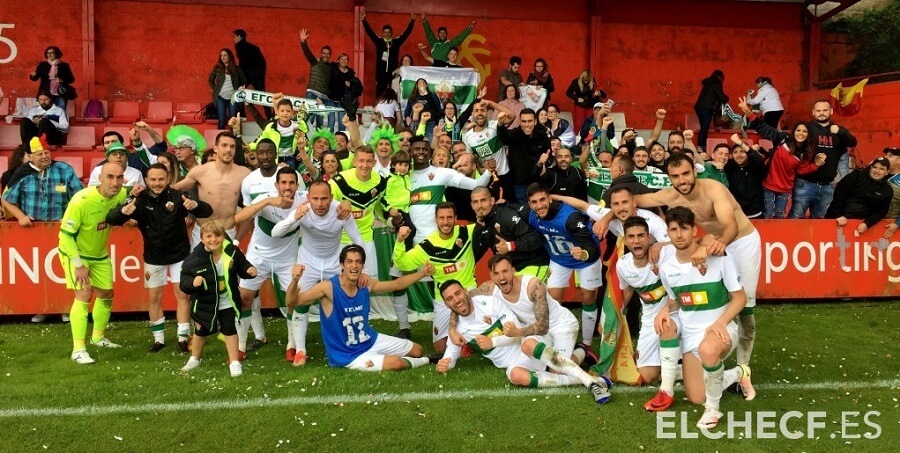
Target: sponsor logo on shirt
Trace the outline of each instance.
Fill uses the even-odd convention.
[[[432,199],[432,195],[431,191],[421,191],[423,192],[418,192],[411,195],[410,200],[411,203],[415,203],[421,201],[429,201]]]
[[[359,219],[364,216],[364,211],[360,210],[352,210],[351,213],[353,219]]]
[[[660,286],[656,288],[649,291],[645,292],[639,294],[640,298],[645,302],[654,302],[660,299],[665,295],[665,291],[664,287]]]
[[[101,231],[106,229],[108,228],[108,224],[104,221],[105,222],[100,222],[97,226],[97,231]]]
[[[690,292],[680,293],[679,296],[680,301],[683,306],[706,305],[710,302],[706,291],[700,291],[698,292]]]

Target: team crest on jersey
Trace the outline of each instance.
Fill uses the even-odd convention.
[[[517,223],[520,222],[521,218],[519,216],[515,216],[515,214],[511,219],[511,220],[513,223]]]
[[[494,227],[498,234],[501,230],[500,224],[495,222]]]
[[[485,315],[483,318],[483,322],[486,324],[490,325],[493,324],[492,319],[489,315]]]
[[[435,174],[433,173],[429,173],[428,176],[429,180],[433,180],[435,176]]]
[[[103,221],[105,222],[100,222],[97,226],[97,231],[101,231],[107,229],[108,227],[108,226],[107,222]]]
[[[375,197],[378,193],[377,189],[375,188],[374,188],[370,191],[370,195],[373,197]]]
[[[67,219],[66,222],[66,226],[70,228],[74,228],[75,224],[73,219]]]
[[[461,247],[463,246],[463,242],[461,238],[457,238],[455,242],[455,244],[457,247]]]
[[[175,206],[173,202],[169,201],[170,202],[167,202],[165,206],[167,210],[171,212],[175,210],[174,209]]]
[[[584,223],[582,222],[578,222],[576,226],[577,228],[582,229],[585,227]]]

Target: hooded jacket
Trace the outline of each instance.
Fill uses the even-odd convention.
[[[702,80],[702,87],[694,107],[702,109],[715,110],[716,106],[728,102],[729,98],[724,92],[722,82],[719,78],[710,76]]]
[[[219,296],[220,292],[218,288],[216,267],[211,254],[202,243],[196,246],[182,264],[180,280],[180,289],[190,296],[191,319],[212,332],[218,312]],[[222,259],[225,270],[225,289],[236,313],[240,312],[241,301],[238,283],[238,277],[245,279],[253,278],[247,272],[252,265],[226,235],[223,245]],[[201,276],[205,279],[203,285],[196,287],[192,283],[196,276]]]
[[[854,170],[839,181],[834,191],[833,199],[826,213],[825,218],[835,219],[842,216],[851,219],[862,219],[867,226],[871,228],[884,218],[888,212],[893,195],[893,191],[887,182],[887,177],[878,182],[869,177],[869,168]]]

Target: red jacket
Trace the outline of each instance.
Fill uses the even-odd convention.
[[[811,158],[803,162],[791,152],[786,143],[783,143],[772,152],[770,165],[768,173],[763,182],[763,187],[768,190],[778,193],[791,193],[794,186],[794,181],[797,174],[803,175],[815,172],[819,167]]]

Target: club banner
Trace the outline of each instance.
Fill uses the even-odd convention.
[[[265,107],[274,107],[273,101],[275,93],[246,89],[241,89],[234,92],[232,98],[232,102],[237,103],[246,103],[264,106]],[[301,108],[311,112],[334,111],[344,111],[339,107],[331,107],[319,104],[314,100],[306,98],[287,95],[283,97],[291,102],[294,110],[301,110]]]
[[[405,66],[400,69],[401,84],[400,101],[401,107],[405,109],[407,101],[415,89],[416,81],[421,78],[427,82],[431,91],[435,93],[443,104],[449,100],[455,103],[458,112],[462,112],[473,102],[477,95],[477,91],[480,81],[480,75],[472,68],[445,68],[435,67]]]

